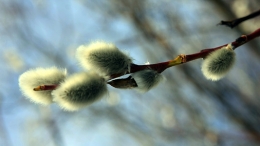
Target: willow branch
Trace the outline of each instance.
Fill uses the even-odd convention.
[[[213,48],[204,49],[197,53],[187,55],[183,54],[178,55],[175,59],[164,62],[154,64],[140,65],[135,64],[131,64],[130,69],[131,70],[126,73],[110,75],[110,79],[107,83],[116,88],[130,88],[137,87],[137,85],[134,79],[130,76],[126,78],[122,79],[114,79],[123,75],[133,73],[147,69],[151,69],[157,71],[159,74],[168,68],[178,65],[184,64],[194,60],[204,58],[212,52],[221,48],[228,45],[229,44],[225,44],[220,46]],[[248,35],[243,35],[234,41],[230,43],[233,47],[234,50],[240,46],[260,36],[260,28]],[[42,85],[35,88],[34,87],[34,91],[53,90],[54,90],[59,86],[57,85]]]

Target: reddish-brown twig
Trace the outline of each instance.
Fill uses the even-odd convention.
[[[177,65],[183,64],[200,58],[204,58],[209,54],[214,51],[228,45],[229,44],[225,44],[214,48],[204,49],[197,53],[186,55],[182,54],[177,56],[174,60],[172,60],[165,62],[155,64],[141,65],[132,64],[129,73],[133,73],[142,70],[147,69],[151,69],[155,70],[160,73],[161,72],[170,67]],[[260,28],[248,35],[243,35],[235,40],[234,42],[231,42],[233,49],[235,49],[240,46],[260,36]]]

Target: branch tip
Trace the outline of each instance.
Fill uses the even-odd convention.
[[[40,85],[42,86],[38,86],[32,89],[35,91],[40,91],[44,90],[44,85]]]
[[[224,25],[232,29],[236,26],[236,25],[235,21],[224,21],[222,20],[221,22],[217,24],[217,26],[220,25]]]
[[[38,86],[32,89],[35,91],[41,91],[50,90],[54,90],[59,86],[57,85],[42,85]]]

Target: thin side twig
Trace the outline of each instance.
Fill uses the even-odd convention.
[[[217,25],[224,25],[228,27],[233,28],[240,24],[241,23],[252,18],[256,17],[256,16],[260,15],[260,10],[257,11],[252,13],[246,16],[236,19],[235,19],[231,21],[223,21],[223,20]]]

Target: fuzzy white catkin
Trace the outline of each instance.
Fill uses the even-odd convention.
[[[108,75],[116,74],[120,73],[124,73],[128,71],[132,62],[132,59],[122,52],[114,45],[109,43],[98,41],[96,42],[92,42],[91,44],[87,45],[82,45],[78,47],[76,53],[76,57],[80,63],[81,66],[86,69],[98,72],[99,74]]]
[[[84,72],[85,73],[78,73],[73,75],[69,77],[62,83],[60,85],[57,89],[52,92],[53,98],[54,96],[53,101],[58,103],[62,109],[69,111],[75,111],[90,104],[99,99],[107,93],[107,88],[105,79],[97,74]]]
[[[224,77],[233,66],[235,61],[235,53],[230,43],[229,45],[215,51],[208,55],[204,61],[203,60],[201,71],[202,69],[202,72],[207,79],[214,81],[216,81]]]
[[[58,84],[63,81],[66,76],[67,72],[66,69],[59,69],[55,67],[50,67],[52,68],[38,68],[29,70],[20,75],[19,79],[19,83],[20,89],[24,96],[25,96],[33,102],[44,105],[48,105],[48,104],[52,103],[52,101],[51,90],[39,91],[34,91],[33,88],[34,88],[41,85],[54,85]]]
[[[156,71],[149,69],[145,69],[147,70],[143,70],[132,74],[132,76],[136,82],[138,87],[136,88],[142,92],[146,92],[150,90],[152,88],[156,86],[163,78],[163,76],[159,73]]]

